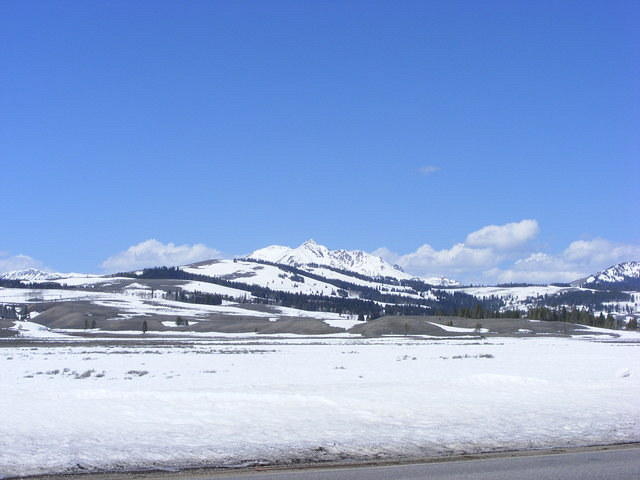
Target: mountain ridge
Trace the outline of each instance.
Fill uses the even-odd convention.
[[[307,240],[296,248],[280,245],[271,245],[254,251],[244,258],[248,260],[264,261],[277,265],[295,267],[316,275],[326,275],[327,270],[342,271],[375,279],[392,279],[397,281],[418,280],[436,287],[461,287],[460,282],[443,277],[420,277],[404,272],[400,267],[390,264],[380,257],[360,250],[331,249],[312,240]],[[604,289],[631,290],[640,291],[640,261],[628,261],[618,263],[607,268],[569,283],[570,286],[600,290]],[[43,282],[82,277],[105,277],[113,275],[104,275],[55,272],[34,267],[12,271],[0,272],[0,280],[17,280],[25,282]],[[231,260],[220,260],[212,259],[181,266],[187,268],[219,262],[231,262]]]
[[[570,283],[575,286],[590,288],[623,288],[636,289],[640,288],[640,262],[636,261],[620,262],[601,271]]]
[[[42,281],[55,280],[63,277],[66,275],[34,268],[27,268],[25,269],[15,270],[3,272],[0,272],[0,279],[9,280],[19,280],[39,282]]]

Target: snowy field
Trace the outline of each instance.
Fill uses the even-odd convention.
[[[566,338],[495,338],[479,341],[464,340],[319,338],[187,340],[144,345],[123,340],[116,343],[74,341],[60,346],[31,344],[20,347],[0,341],[0,476],[8,477],[41,473],[243,464],[249,463],[432,456],[456,453],[640,441],[640,335],[626,333],[619,342],[608,342]]]

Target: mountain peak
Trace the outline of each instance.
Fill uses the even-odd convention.
[[[622,288],[636,288],[640,286],[640,262],[636,261],[629,261],[614,265],[597,273],[576,281],[572,283],[577,286],[594,287],[596,288],[601,287],[614,286]]]
[[[337,269],[356,273],[370,277],[389,277],[401,280],[406,280],[418,278],[413,275],[406,273],[400,268],[387,262],[380,257],[360,250],[346,250],[342,249],[332,250],[325,246],[317,243],[314,239],[309,239],[297,247],[293,248],[277,245],[270,246],[257,250],[250,254],[247,258],[266,261],[273,263],[294,266],[299,268],[312,265]],[[458,282],[441,277],[423,279],[429,284],[446,286],[457,285]]]
[[[414,277],[395,268],[379,257],[362,251],[332,250],[310,239],[295,248],[284,247],[276,245],[257,250],[248,256],[250,258],[299,267],[312,264],[349,271],[372,277],[380,277],[387,276],[400,279],[408,279]]]

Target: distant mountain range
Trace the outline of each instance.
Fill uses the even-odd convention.
[[[232,260],[210,260],[180,267],[186,269],[200,269],[206,265],[210,266],[206,269],[216,276],[231,276],[242,277],[242,260],[263,262],[278,265],[294,267],[310,273],[325,275],[330,271],[363,277],[369,280],[409,281],[414,280],[438,287],[460,287],[460,282],[444,277],[418,277],[404,272],[401,267],[389,263],[380,257],[360,250],[332,250],[311,239],[294,248],[278,245],[272,245],[256,250],[243,259]],[[640,261],[631,261],[614,265],[602,271],[571,282],[570,286],[594,289],[625,289],[640,292]],[[99,278],[100,275],[52,272],[34,268],[0,273],[0,279],[9,280],[20,280],[30,282],[44,282],[64,279],[88,277]],[[239,271],[235,273],[233,265],[237,265]]]
[[[226,314],[227,305],[235,306],[230,310],[251,318],[265,305],[294,309],[277,315],[309,316],[308,312],[323,318],[329,315],[355,315],[369,318],[381,315],[477,315],[482,316],[534,311],[543,307],[557,312],[571,311],[575,308],[597,314],[614,314],[621,323],[640,316],[640,262],[621,263],[569,284],[534,285],[525,283],[490,286],[462,286],[456,281],[441,277],[421,278],[413,276],[377,256],[357,250],[332,250],[309,239],[296,248],[274,245],[257,250],[244,258],[208,260],[178,267],[156,267],[111,275],[95,275],[49,272],[32,268],[0,274],[0,303],[20,303],[20,299],[95,299],[99,307],[105,297],[116,304],[129,304],[132,297],[144,298],[144,303],[134,303],[121,315],[128,316],[130,311],[144,315],[151,302],[161,315],[164,307],[160,302],[173,301],[184,305],[201,304],[202,314],[207,313],[210,304],[220,305],[218,314]]]
[[[4,272],[0,273],[0,278],[6,280],[20,280],[32,282],[40,282],[64,278],[66,275],[59,273],[51,272],[33,268],[28,268],[26,269]]]
[[[66,273],[54,272],[33,268],[24,269],[5,272],[0,272],[0,279],[7,280],[19,280],[31,282],[41,282],[54,281],[62,279],[94,277],[98,278],[103,276],[97,275],[77,273]]]
[[[200,303],[225,301],[241,305],[260,303],[295,308],[306,311],[377,315],[383,312],[389,315],[420,315],[440,313],[448,314],[478,308],[488,312],[528,311],[540,307],[562,310],[576,307],[593,312],[611,313],[623,318],[640,317],[640,262],[621,263],[569,284],[536,285],[532,284],[512,284],[492,286],[463,286],[454,280],[441,277],[421,278],[410,275],[379,257],[362,251],[332,250],[309,239],[296,248],[274,245],[254,251],[245,258],[209,260],[178,267],[157,267],[112,275],[96,275],[50,272],[32,269],[0,273],[0,287],[24,289],[31,285],[48,291],[50,295],[67,296],[77,289],[79,296],[91,292],[117,293],[128,297],[132,295]],[[64,288],[64,294],[50,292],[57,288]]]

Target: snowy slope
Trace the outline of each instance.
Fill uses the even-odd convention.
[[[460,285],[460,281],[450,279],[443,276],[439,277],[420,277],[420,281],[421,280],[430,285],[436,286],[447,287],[454,287]]]
[[[512,298],[516,300],[523,301],[529,298],[533,298],[546,295],[552,295],[572,289],[567,287],[547,286],[535,286],[495,287],[491,286],[479,287],[466,287],[458,290],[474,296],[478,298],[488,298],[493,297],[508,298]]]
[[[152,298],[145,295],[145,288],[134,288],[122,293],[48,289],[0,288],[0,303],[17,304],[36,304],[44,302],[54,302],[58,304],[65,302],[89,302],[94,305],[112,308],[115,312],[113,319],[124,319],[141,316],[155,316],[160,315],[169,316],[200,317],[205,319],[212,314],[249,317],[272,318],[301,317],[336,321],[353,320],[352,316],[329,312],[316,312],[287,307],[273,307],[273,311],[263,311],[252,309],[250,305],[229,303],[221,305],[214,305],[187,303],[165,299],[157,295]],[[201,290],[207,287],[197,282],[189,282],[186,290]],[[27,324],[21,321],[20,325],[26,328]]]
[[[409,300],[414,299],[435,298],[428,292],[418,293],[411,287],[367,280],[336,271],[326,267],[303,265],[295,267],[302,272],[298,275],[281,268],[277,265],[262,264],[247,260],[216,260],[185,266],[180,268],[189,273],[208,276],[245,284],[265,287],[272,290],[333,297],[341,296],[338,292],[340,288],[330,282],[335,281],[347,282],[354,285],[378,290],[382,293],[404,296]],[[351,298],[360,298],[360,292],[355,288],[347,291],[347,296]],[[327,280],[318,279],[305,275],[307,272]]]
[[[274,263],[279,263],[279,260],[289,253],[292,249],[290,247],[277,245],[272,245],[254,251],[249,257]]]
[[[514,309],[525,311],[534,306],[539,306],[541,301],[545,296],[551,298],[558,295],[581,291],[598,293],[597,288],[575,287],[564,287],[552,285],[538,285],[536,286],[496,286],[466,287],[454,290],[466,293],[480,299],[488,299],[492,297],[497,297],[504,301],[504,305],[503,310],[509,310]],[[608,312],[621,314],[640,315],[640,293],[629,292],[631,296],[630,301],[625,301],[603,302],[603,304],[608,306],[610,310],[602,312],[606,315]],[[595,314],[601,313],[599,309]]]
[[[303,277],[303,281],[299,281],[294,274],[284,271],[276,266],[259,264],[254,262],[235,260],[217,260],[211,262],[181,267],[184,271],[195,274],[221,278],[226,280],[269,288],[275,290],[297,293],[331,296],[335,296],[336,289],[334,285],[307,277]]]
[[[552,296],[570,290],[575,290],[575,288],[551,286],[540,285],[542,286],[527,286],[501,287],[495,286],[473,287],[467,287],[457,290],[468,294],[480,299],[487,299],[493,297],[497,297],[501,299],[505,302],[505,310],[514,309],[525,310],[533,306],[534,300],[546,295]]]

